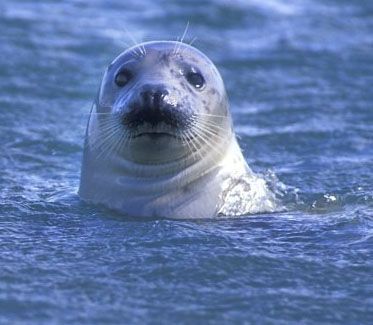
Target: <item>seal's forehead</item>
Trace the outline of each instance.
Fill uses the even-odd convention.
[[[214,65],[211,61],[207,56],[197,49],[187,44],[179,42],[173,41],[155,41],[151,42],[146,42],[132,47],[126,50],[119,55],[111,64],[111,66],[119,64],[133,60],[152,59],[155,61],[163,61],[171,59],[186,59],[198,64],[205,63],[203,64]]]

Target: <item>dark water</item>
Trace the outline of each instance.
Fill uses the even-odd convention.
[[[306,324],[373,324],[373,1],[278,0],[142,1],[99,0],[41,1],[2,0],[0,4],[0,274],[0,323],[50,324],[187,323]],[[191,26],[186,40],[199,39],[193,44],[212,58],[222,72],[231,100],[236,129],[248,160],[254,170],[265,175],[267,179],[283,196],[281,200],[288,208],[287,212],[218,221],[127,220],[108,211],[81,203],[77,196],[84,130],[91,102],[96,92],[105,66],[131,42],[125,28],[138,40],[173,39],[181,35],[188,20]]]

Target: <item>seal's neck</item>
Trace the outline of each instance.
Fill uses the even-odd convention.
[[[219,206],[219,199],[224,181],[239,166],[245,168],[242,155],[235,138],[234,134],[222,151],[212,149],[191,164],[183,166],[182,161],[178,161],[171,164],[143,165],[126,160],[119,156],[112,156],[110,160],[98,159],[86,146],[85,151],[79,193],[84,200],[95,203],[101,203],[113,209],[124,212],[129,215],[148,216],[180,217],[191,216],[214,216]],[[223,156],[218,155],[217,152],[223,152]]]

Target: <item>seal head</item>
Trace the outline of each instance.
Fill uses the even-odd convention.
[[[197,218],[214,217],[221,211],[228,211],[224,198],[231,193],[235,175],[242,180],[242,175],[253,175],[247,165],[238,146],[233,130],[228,101],[223,81],[217,69],[208,57],[194,47],[178,42],[161,41],[144,43],[124,51],[109,65],[103,77],[99,92],[91,112],[87,130],[79,194],[84,200],[95,203],[99,203],[133,216],[184,218]],[[248,212],[239,208],[236,201],[234,215]]]
[[[190,154],[188,148],[185,144],[185,139],[193,136],[193,127],[198,122],[202,123],[209,119],[208,114],[223,115],[222,119],[230,123],[227,100],[222,79],[214,65],[204,54],[188,45],[174,42],[152,42],[144,44],[140,47],[131,48],[120,55],[110,64],[104,76],[97,101],[96,112],[101,114],[101,120],[111,120],[116,119],[122,126],[130,143],[121,154],[127,159],[146,164],[150,164],[174,160]],[[110,114],[110,118],[103,115],[106,113]],[[227,132],[232,126],[228,125]],[[212,117],[215,123],[217,118]]]

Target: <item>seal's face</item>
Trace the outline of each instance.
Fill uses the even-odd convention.
[[[159,161],[167,156],[171,159],[177,159],[200,147],[214,135],[222,137],[222,132],[229,133],[230,128],[225,125],[230,123],[227,100],[223,82],[218,71],[211,61],[203,54],[191,46],[177,42],[151,42],[141,44],[122,53],[110,64],[104,76],[96,105],[97,121],[101,129],[116,129],[121,137],[116,140],[127,146],[123,153],[137,161]],[[192,141],[200,136],[200,141]]]

